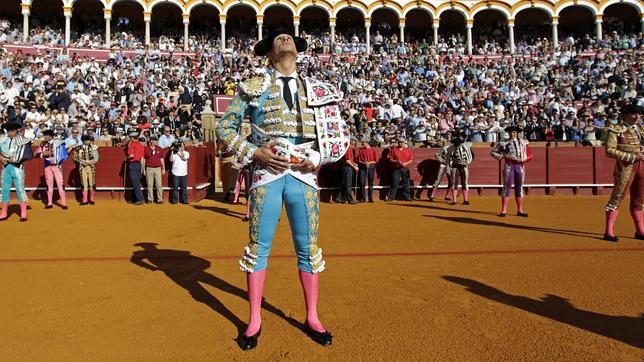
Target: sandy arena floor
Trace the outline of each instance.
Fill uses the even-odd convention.
[[[244,274],[238,270],[237,260],[246,241],[247,224],[240,220],[246,206],[207,201],[188,206],[132,206],[104,200],[93,207],[46,210],[33,200],[29,224],[19,224],[17,215],[0,225],[1,247],[0,355],[4,361],[31,360],[102,360],[123,361],[146,360],[241,360],[250,357],[256,360],[372,360],[395,361],[428,360],[644,360],[644,242],[632,240],[633,228],[625,204],[617,228],[621,243],[614,244],[599,240],[603,227],[603,206],[607,197],[534,197],[527,198],[528,219],[511,216],[504,219],[496,217],[499,198],[474,198],[472,206],[450,206],[442,202],[348,205],[322,204],[319,241],[325,253],[328,269],[321,276],[320,318],[335,335],[333,346],[326,348],[316,345],[298,329],[304,318],[304,305],[295,267],[295,260],[286,217],[282,218],[273,247],[266,288],[262,335],[258,349],[244,353],[234,341],[247,316]]]

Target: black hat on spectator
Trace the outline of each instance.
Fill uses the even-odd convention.
[[[3,125],[3,128],[8,131],[17,130],[21,129],[22,127],[23,126],[19,123],[15,122],[8,122]]]
[[[515,132],[519,133],[523,131],[522,128],[521,128],[517,126],[509,126],[509,127],[504,128],[505,132],[511,133],[509,132]]]
[[[155,140],[158,140],[158,137],[155,135],[152,135],[148,138],[152,141],[153,140],[157,141]]]
[[[282,34],[286,34],[292,37],[295,45],[298,52],[304,52],[308,47],[308,42],[303,38],[295,36],[293,32],[285,28],[281,27],[271,32],[269,35],[257,43],[254,48],[255,54],[259,56],[266,56],[271,52],[273,44],[275,38]]]
[[[47,130],[46,130],[42,132],[43,136],[47,136],[54,137],[54,131],[49,129]]]
[[[81,138],[81,141],[92,141],[95,139],[91,136],[87,135],[83,135]]]
[[[640,102],[636,101],[631,103],[626,104],[621,108],[621,112],[623,115],[635,113],[636,114],[643,114],[644,112],[644,106],[641,105]]]

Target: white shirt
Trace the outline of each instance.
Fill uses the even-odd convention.
[[[186,151],[183,152],[185,160],[184,160],[176,153],[172,153],[171,157],[172,167],[172,174],[175,176],[187,176],[188,170],[188,161],[190,154]]]
[[[297,83],[298,75],[296,71],[287,76],[292,78],[288,83],[291,91],[294,107],[298,104],[297,91]],[[277,71],[275,71],[276,78],[276,82],[280,89],[280,95],[283,95],[284,81],[279,78],[286,76]]]

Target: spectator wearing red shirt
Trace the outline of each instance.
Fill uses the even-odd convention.
[[[156,203],[161,204],[163,203],[163,198],[162,175],[166,174],[163,149],[158,146],[158,138],[155,134],[150,137],[150,142],[149,146],[145,148],[144,155],[142,159],[142,169],[144,169],[144,174],[146,178],[148,202],[155,202],[154,195],[154,190],[156,189],[157,198]]]
[[[368,182],[368,201],[373,204],[373,185],[375,174],[375,166],[378,160],[378,156],[376,151],[370,147],[369,138],[366,136],[361,139],[361,146],[358,150],[357,161],[359,169],[358,172],[358,183],[359,185],[357,193],[357,198],[358,202],[365,202],[364,190],[367,182]]]
[[[127,147],[128,174],[133,188],[133,205],[140,205],[144,203],[144,197],[141,185],[141,175],[143,172],[143,168],[141,164],[144,154],[144,146],[139,142],[137,138],[139,134],[137,130],[133,130],[128,134],[131,139]]]
[[[355,161],[356,161],[355,151],[356,139],[351,139],[351,145],[344,156],[338,162],[340,163],[341,169],[340,190],[334,201],[337,203],[343,203],[347,202],[350,204],[357,204],[353,197],[351,188],[353,184],[353,172],[358,171],[358,167]]]
[[[410,175],[408,166],[413,162],[413,154],[407,146],[405,140],[401,138],[400,140],[395,140],[392,148],[387,157],[391,163],[393,168],[392,175],[392,181],[389,194],[387,197],[386,201],[391,201],[395,200],[401,178],[403,185],[403,196],[406,201],[411,201],[410,184]]]

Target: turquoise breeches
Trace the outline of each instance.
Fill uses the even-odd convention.
[[[299,270],[312,273],[322,272],[325,266],[321,250],[317,245],[319,210],[318,190],[304,183],[291,175],[287,175],[267,184],[254,188],[250,194],[250,208],[249,243],[245,249],[245,253],[240,262],[241,270],[249,272],[259,271],[267,268],[268,258],[276,229],[282,210],[282,205],[285,205],[297,257]]]

